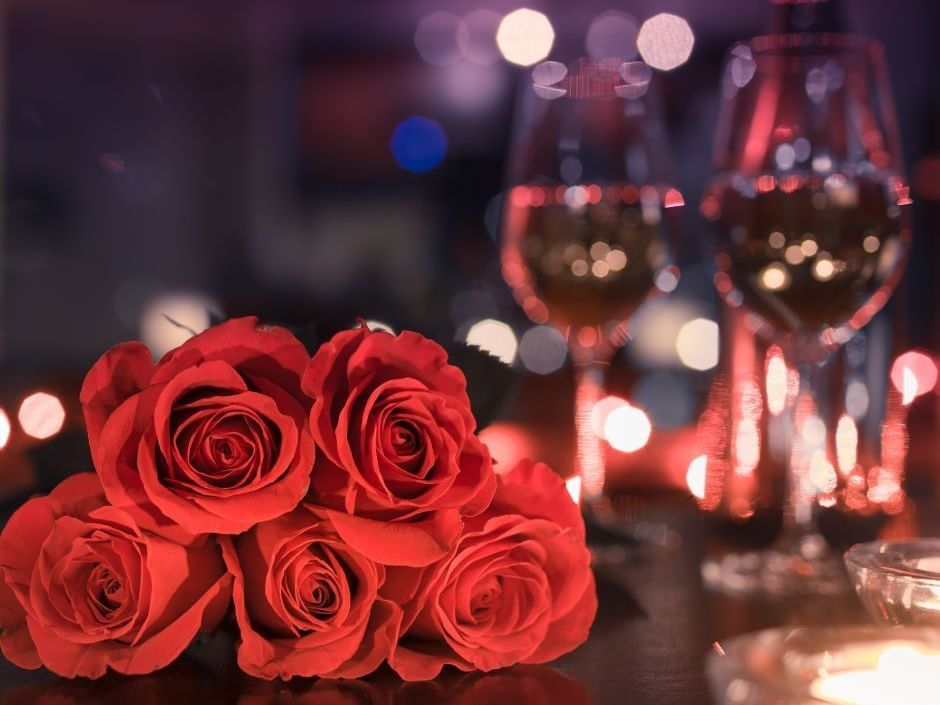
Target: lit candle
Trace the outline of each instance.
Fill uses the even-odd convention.
[[[875,669],[842,671],[821,677],[811,685],[811,695],[819,700],[836,705],[936,705],[940,700],[940,654],[928,654],[909,647],[892,647],[886,649],[879,658]]]

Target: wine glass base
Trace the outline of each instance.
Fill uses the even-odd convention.
[[[798,552],[772,548],[761,551],[754,551],[728,554],[718,559],[705,560],[702,567],[702,576],[706,587],[713,591],[733,595],[781,598],[814,595],[838,595],[851,591],[840,556],[828,550],[816,556],[806,557]]]
[[[622,565],[634,559],[677,550],[681,544],[681,539],[677,531],[663,523],[652,521],[622,518],[611,510],[599,512],[595,510],[585,510],[584,516],[587,533],[587,541],[595,564],[613,566]]]

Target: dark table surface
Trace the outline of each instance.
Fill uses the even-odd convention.
[[[622,566],[597,568],[600,609],[589,640],[576,651],[545,667],[517,667],[489,674],[447,673],[432,683],[406,684],[384,671],[362,681],[295,680],[288,684],[255,680],[241,674],[234,663],[232,635],[221,633],[194,646],[177,662],[161,672],[139,678],[110,675],[95,682],[62,680],[44,671],[23,672],[0,660],[0,705],[110,703],[117,705],[170,705],[174,703],[265,705],[269,703],[343,705],[356,703],[498,705],[711,705],[704,662],[716,643],[736,634],[782,624],[827,624],[866,621],[855,595],[774,602],[709,594],[702,586],[700,567],[709,533],[707,522],[689,510],[672,510],[667,519],[679,539],[674,549],[649,550],[630,556]]]

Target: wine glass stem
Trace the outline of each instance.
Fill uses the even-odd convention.
[[[576,382],[575,399],[576,467],[577,473],[581,480],[581,502],[588,506],[594,506],[602,499],[605,481],[605,455],[601,440],[595,432],[592,421],[592,416],[595,404],[603,397],[605,387],[606,365],[592,359],[575,365]]]
[[[788,501],[785,508],[783,530],[780,540],[789,550],[804,554],[818,552],[825,544],[817,526],[815,508],[817,491],[812,479],[810,470],[811,450],[807,443],[797,417],[798,399],[789,408],[791,436],[790,441],[790,450],[787,461],[787,483]],[[800,369],[801,388],[800,397],[808,395],[814,402],[818,402],[814,365],[802,365]]]

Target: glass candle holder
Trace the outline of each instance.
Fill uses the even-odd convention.
[[[775,628],[738,637],[723,642],[709,658],[707,668],[714,700],[719,705],[901,705],[936,705],[938,696],[937,674],[940,670],[940,633],[922,628],[841,627],[837,628]]]
[[[917,539],[897,542],[873,542],[856,545],[845,553],[845,563],[856,592],[870,614],[880,623],[896,625],[921,625],[940,628],[940,539]]]

